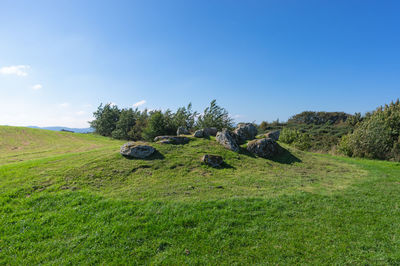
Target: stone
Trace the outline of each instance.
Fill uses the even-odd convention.
[[[203,129],[205,136],[216,136],[217,132],[218,132],[217,128],[213,127],[209,127],[211,128],[205,128]]]
[[[204,136],[204,132],[201,128],[200,130],[197,130],[195,131],[193,136],[197,138],[203,138]]]
[[[274,141],[278,141],[279,139],[280,134],[280,130],[277,130],[269,132],[264,135],[266,138],[270,138],[274,140]]]
[[[216,167],[217,168],[222,166],[223,162],[223,158],[221,156],[215,155],[211,155],[207,154],[203,156],[201,160],[202,160],[203,163],[212,167]]]
[[[190,133],[185,127],[181,126],[179,128],[178,126],[177,135],[177,136],[182,135],[189,135]]]
[[[165,144],[177,144],[175,145],[181,144],[185,144],[189,142],[189,140],[187,137],[179,136],[157,136],[154,140],[154,142],[157,142]]]
[[[140,142],[128,142],[123,145],[120,150],[120,154],[127,157],[140,158],[145,158],[153,154],[156,150],[156,149],[151,146],[144,144],[146,143]]]
[[[248,151],[257,155],[264,158],[272,158],[277,155],[281,152],[281,148],[278,143],[276,143],[273,139],[269,138],[266,138],[262,139],[258,139],[250,141],[247,145],[247,149]]]
[[[233,133],[237,136],[237,140],[239,144],[243,144],[246,140],[250,140],[254,139],[257,134],[257,128],[251,123],[240,123],[236,128]]]
[[[221,130],[223,131],[217,133],[216,137],[216,141],[222,145],[226,148],[231,150],[235,152],[237,152],[239,151],[239,147],[233,134],[226,129]]]

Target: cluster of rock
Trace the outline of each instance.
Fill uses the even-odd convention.
[[[212,128],[208,128],[200,129],[195,131],[193,136],[197,138],[207,138],[211,136],[216,136],[217,132],[218,132],[217,128],[211,127]]]
[[[224,147],[233,151],[237,153],[240,149],[239,145],[244,144],[247,140],[251,140],[247,145],[247,150],[252,153],[264,158],[271,158],[275,156],[280,153],[282,149],[276,141],[279,139],[280,132],[278,131],[271,132],[266,134],[265,138],[259,139],[255,139],[257,132],[257,128],[253,124],[249,123],[240,123],[237,127],[232,133],[226,129],[221,130],[223,131],[217,133],[216,138],[217,142],[224,146]]]
[[[241,123],[232,131],[225,129],[218,132],[216,128],[206,128],[195,131],[193,136],[197,138],[216,136],[216,141],[226,148],[235,152],[240,152],[240,145],[250,140],[247,145],[247,150],[252,153],[264,158],[271,158],[280,153],[282,149],[276,141],[279,139],[280,131],[273,131],[266,134],[260,139],[255,139],[257,134],[257,129],[252,123]],[[153,154],[156,150],[152,147],[142,142],[127,142],[121,148],[120,153],[124,156],[136,158],[145,158]],[[165,144],[185,144],[189,142],[189,138],[181,135],[189,135],[190,133],[185,127],[179,127],[177,133],[178,136],[157,136],[154,140],[154,142]],[[202,157],[202,162],[213,167],[220,167],[223,163],[223,158],[220,156],[207,154]]]

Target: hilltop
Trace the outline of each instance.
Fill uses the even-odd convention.
[[[137,263],[197,264],[308,263],[312,264],[349,263],[400,263],[400,243],[395,236],[399,234],[400,216],[396,206],[400,198],[398,179],[400,168],[399,163],[355,159],[303,152],[282,143],[285,152],[272,160],[257,157],[242,150],[239,154],[223,148],[213,139],[191,139],[187,145],[174,145],[150,143],[158,152],[145,160],[123,158],[119,153],[119,148],[125,142],[95,135],[12,127],[0,127],[0,204],[1,222],[0,262],[9,264],[68,263],[132,264]],[[205,153],[223,156],[226,165],[220,169],[211,168],[201,163],[200,159]]]

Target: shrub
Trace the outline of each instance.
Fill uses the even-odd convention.
[[[398,99],[397,102],[379,108],[375,111],[364,118],[358,125],[352,134],[349,135],[340,142],[339,147],[342,150],[348,155],[359,157],[364,157],[374,159],[386,159],[399,160],[400,155],[399,150],[400,117],[400,104]]]
[[[279,139],[281,141],[288,144],[291,144],[297,148],[301,150],[308,150],[311,146],[312,143],[310,135],[306,133],[303,133],[295,129],[285,128],[281,131],[281,133]]]

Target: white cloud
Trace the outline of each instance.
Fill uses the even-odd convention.
[[[60,107],[65,108],[69,106],[71,104],[64,102],[66,103],[63,103],[59,104]]]
[[[133,107],[138,107],[144,105],[146,102],[146,100],[142,100],[138,102],[137,101],[134,105],[133,103]]]
[[[112,102],[111,102],[108,104],[112,107],[116,106],[116,103]]]
[[[237,114],[232,117],[236,119],[244,118],[246,116],[239,114]]]
[[[37,84],[32,86],[32,90],[36,90],[35,91],[42,89],[43,86],[41,84]]]
[[[17,65],[15,66],[8,66],[0,68],[0,74],[7,75],[28,76],[27,70],[31,67],[27,65]]]

